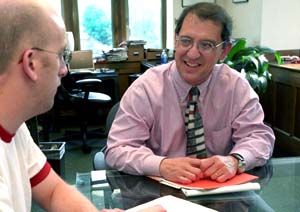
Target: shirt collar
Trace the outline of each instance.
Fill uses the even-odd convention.
[[[1,140],[7,143],[10,143],[12,139],[15,134],[12,134],[5,129],[4,128],[0,123],[0,136]]]
[[[177,70],[176,64],[175,61],[172,65],[175,67],[171,68],[173,77],[174,79],[175,89],[177,90],[181,102],[185,102],[188,95],[189,91],[193,86],[184,81]],[[206,81],[197,86],[200,92],[200,99],[204,99],[202,98],[206,95],[207,89],[212,77],[212,74],[210,74],[210,75]],[[215,70],[215,67],[214,68]]]

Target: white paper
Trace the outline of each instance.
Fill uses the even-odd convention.
[[[93,184],[92,186],[92,190],[101,190],[105,189],[110,188],[110,184],[108,183],[102,183],[98,184],[97,182],[97,184]]]
[[[194,203],[187,200],[181,199],[171,195],[167,195],[156,199],[146,203],[140,205],[130,209],[126,210],[126,212],[136,212],[140,210],[144,209],[157,205],[161,205],[166,211],[171,212],[178,212],[189,211],[194,212],[192,211],[211,212],[215,212],[217,211],[203,206],[199,204]]]
[[[91,184],[98,184],[107,183],[106,176],[106,170],[94,170],[96,171],[91,171]]]
[[[214,189],[206,190],[201,190],[185,189],[181,189],[185,196],[191,196],[208,195],[215,194],[228,193],[245,191],[254,190],[260,190],[260,184],[258,183],[249,182],[249,183],[240,184],[238,185],[226,186]]]

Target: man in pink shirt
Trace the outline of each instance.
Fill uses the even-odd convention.
[[[175,31],[175,61],[149,69],[130,86],[122,98],[119,109],[109,134],[105,156],[108,166],[128,173],[140,175],[154,175],[161,176],[169,180],[187,183],[206,177],[222,182],[231,178],[237,174],[264,164],[272,155],[274,143],[274,135],[271,129],[263,123],[264,114],[257,95],[245,78],[241,74],[224,64],[216,64],[226,56],[231,47],[230,39],[232,28],[232,21],[228,14],[219,5],[208,3],[199,3],[184,9],[178,21]],[[197,102],[204,126],[204,135],[207,158],[203,159],[186,157],[187,136],[185,130],[185,111],[189,90],[193,87],[197,87],[200,92]]]

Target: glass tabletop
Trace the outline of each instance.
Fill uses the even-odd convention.
[[[300,211],[300,157],[290,157],[288,158],[273,158],[265,166],[251,170],[248,173],[259,176],[259,182],[261,186],[261,190],[257,191],[247,191],[214,195],[210,195],[193,197],[185,197],[181,191],[159,183],[158,182],[144,176],[136,176],[127,174],[113,170],[106,170],[106,182],[98,185],[91,185],[91,173],[77,173],[76,180],[76,188],[90,199],[98,209],[109,208],[116,208],[127,209],[165,195],[171,195],[188,200],[219,211],[225,212],[248,211],[246,212],[255,211],[259,212],[270,211]]]

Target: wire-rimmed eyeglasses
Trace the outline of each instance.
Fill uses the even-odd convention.
[[[69,64],[70,61],[72,57],[72,52],[68,49],[66,48],[62,51],[64,52],[59,53],[44,49],[36,47],[32,47],[34,48],[31,48],[31,50],[35,50],[44,52],[52,54],[56,54],[66,65]]]
[[[194,44],[195,43],[196,43],[198,51],[207,54],[209,54],[213,52],[213,50],[222,45],[227,43],[227,41],[223,41],[217,44],[214,43],[210,41],[205,41],[205,40],[197,42],[194,42],[194,40],[188,37],[182,36],[183,37],[178,36],[180,37],[176,37],[176,41],[178,42],[181,47],[182,48],[188,50],[192,48]]]

